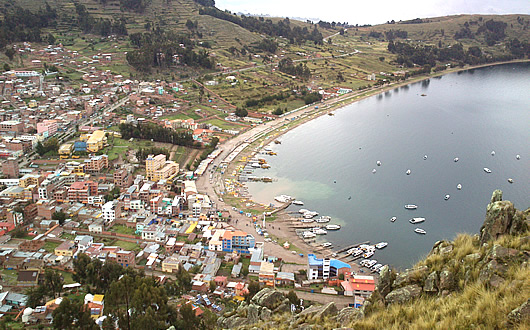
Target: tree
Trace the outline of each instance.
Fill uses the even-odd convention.
[[[58,308],[53,311],[53,323],[54,328],[59,329],[100,329],[94,322],[90,315],[90,311],[84,306],[82,301],[73,301],[65,297],[62,301]]]
[[[182,321],[183,329],[190,329],[188,330],[196,329],[196,327],[199,322],[199,321],[191,305],[192,304],[184,304],[180,309],[180,314]]]
[[[47,295],[55,298],[61,294],[64,281],[62,275],[58,271],[48,268],[44,271],[44,276],[43,287],[47,290],[46,293]]]
[[[248,111],[246,109],[242,108],[240,108],[238,107],[235,112],[235,115],[239,117],[246,117],[248,115]]]
[[[216,281],[211,280],[209,284],[210,290],[210,292],[214,292],[216,290],[217,286],[215,282]]]
[[[64,224],[65,221],[67,217],[66,213],[65,213],[62,211],[57,211],[52,214],[52,219],[54,220],[58,220],[60,225]]]
[[[87,282],[87,271],[88,265],[92,262],[91,258],[87,255],[83,253],[79,253],[75,259],[73,261],[73,266],[74,270],[73,279],[74,280],[82,284],[86,284]]]
[[[300,301],[295,292],[293,291],[295,290],[290,290],[287,296],[291,304],[298,305]]]
[[[253,280],[249,282],[248,288],[249,292],[247,301],[249,301],[256,293],[260,291],[260,286],[259,282]]]
[[[27,296],[27,300],[26,305],[30,307],[34,308],[38,306],[44,305],[45,301],[46,292],[46,288],[41,285],[37,286],[28,288],[25,293]]]
[[[10,61],[12,61],[16,52],[15,51],[13,48],[14,47],[8,47],[4,52],[7,57],[8,57]]]

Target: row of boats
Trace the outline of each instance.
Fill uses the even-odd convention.
[[[423,217],[414,217],[408,220],[412,224],[416,224],[424,222],[427,219]],[[404,207],[409,210],[414,210],[418,208],[418,206],[414,204],[406,204]],[[421,228],[415,228],[415,232],[419,234],[426,234],[425,230]],[[394,216],[390,218],[390,222],[395,222],[398,218]],[[449,197],[449,195],[446,195],[446,201]],[[458,189],[461,189],[461,185],[460,188]]]

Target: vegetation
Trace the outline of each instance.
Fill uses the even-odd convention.
[[[146,148],[139,148],[136,153],[136,156],[138,160],[142,163],[143,163],[148,156],[152,154],[153,155],[163,154],[166,155],[166,158],[169,158],[170,154],[167,148],[153,147],[148,147]]]
[[[189,146],[193,146],[193,139],[191,134],[187,132],[179,132],[151,123],[141,124],[136,126],[133,124],[127,123],[123,123],[119,125],[120,132],[124,140],[125,139],[135,138],[144,139],[151,139],[158,142],[163,142],[178,145]]]

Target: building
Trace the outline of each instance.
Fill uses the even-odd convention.
[[[294,285],[295,281],[295,277],[294,273],[290,272],[278,272],[276,275],[275,281],[275,285],[279,286],[283,286]]]
[[[121,250],[119,251],[118,251],[113,254],[109,254],[109,259],[112,259],[123,267],[130,267],[134,268],[136,264],[135,261],[135,253],[132,251]]]
[[[342,273],[347,272],[351,270],[351,266],[339,260],[331,258],[318,258],[313,254],[308,254],[308,265],[307,276],[309,280],[324,279],[333,278],[337,277]]]
[[[375,289],[375,281],[373,276],[368,276],[354,275],[349,272],[345,272],[345,281],[341,281],[341,285],[344,289],[346,295],[351,295],[360,296],[366,298],[370,296]]]
[[[83,182],[74,182],[70,187],[68,191],[68,198],[70,202],[80,202],[84,204],[88,204],[89,196],[93,196],[97,195],[98,191],[98,183],[91,181],[85,181]]]
[[[259,274],[259,283],[263,285],[268,286],[275,287],[274,264],[266,261],[262,261],[261,264]]]
[[[100,130],[97,130],[92,133],[87,141],[87,151],[90,152],[94,152],[94,153],[100,150],[104,147],[104,143],[106,142],[106,135],[104,131]]]
[[[75,242],[67,240],[62,243],[57,247],[55,248],[54,252],[56,256],[65,256],[72,257],[75,253],[77,251]]]
[[[4,121],[0,122],[0,132],[23,132],[24,128],[24,124],[21,122],[13,120],[7,120],[9,121]]]
[[[55,120],[45,120],[37,123],[37,133],[48,137],[52,136],[57,132],[58,128],[57,121]]]
[[[73,151],[74,145],[71,143],[66,143],[62,145],[61,145],[58,151],[59,155],[69,157]]]
[[[109,201],[102,206],[102,216],[105,222],[105,224],[108,224],[114,222],[116,218],[116,215],[120,212],[118,203],[115,201]]]
[[[252,235],[242,231],[236,231],[226,230],[222,237],[222,251],[229,252],[236,251],[242,254],[248,254],[250,253],[249,249],[255,247],[255,239]]]
[[[107,155],[96,155],[98,156],[93,156],[89,159],[84,161],[85,166],[84,171],[87,173],[97,173],[101,172],[104,168],[109,168],[108,157]]]
[[[162,271],[165,272],[171,273],[175,272],[179,269],[180,265],[180,263],[177,257],[172,256],[172,257],[165,258],[162,262]]]
[[[11,157],[2,163],[2,173],[8,178],[18,178],[20,174],[19,171],[19,165],[17,159],[13,157]]]
[[[168,179],[175,175],[179,172],[179,164],[173,161],[167,161],[160,169],[156,170],[153,176],[153,181],[158,182],[158,181]]]
[[[122,169],[116,170],[114,174],[113,175],[113,181],[116,186],[124,188],[126,187],[128,188],[132,183],[132,177],[127,170],[127,169],[123,168]]]
[[[148,180],[153,180],[156,171],[161,168],[166,161],[166,156],[162,154],[160,154],[156,156],[152,155],[148,155],[145,162],[146,166],[146,176]]]

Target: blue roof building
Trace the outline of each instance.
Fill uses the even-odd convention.
[[[351,266],[348,264],[336,259],[330,258],[318,258],[313,254],[308,254],[308,268],[307,275],[309,280],[321,279],[325,279],[337,277],[342,273],[346,272],[351,270]]]

